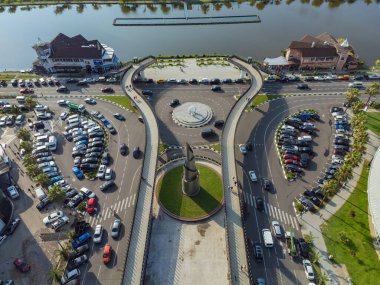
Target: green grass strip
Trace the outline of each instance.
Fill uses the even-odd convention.
[[[378,276],[380,271],[380,263],[373,246],[369,228],[369,220],[367,190],[367,183],[369,171],[368,161],[366,161],[358,182],[352,194],[345,203],[326,223],[322,228],[322,230],[328,251],[328,253],[333,255],[336,263],[341,264],[345,264],[353,284],[360,285],[372,285],[379,284]]]
[[[367,112],[367,120],[366,127],[373,132],[379,136],[380,136],[380,112]]]
[[[118,104],[129,110],[133,112],[136,112],[136,108],[133,107],[132,104],[131,100],[128,97],[124,95],[119,95],[121,96],[98,96],[96,97],[104,99]]]

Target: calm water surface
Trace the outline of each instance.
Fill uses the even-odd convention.
[[[128,60],[135,56],[141,57],[147,55],[171,54],[218,53],[237,54],[243,56],[251,56],[259,60],[269,57],[279,56],[292,40],[300,39],[304,34],[317,35],[326,31],[337,37],[347,37],[359,56],[369,65],[373,64],[376,58],[380,58],[380,4],[366,4],[362,1],[358,1],[353,4],[344,4],[331,10],[325,2],[319,7],[297,2],[287,5],[283,2],[279,5],[268,5],[262,11],[248,4],[232,4],[230,9],[220,6],[218,12],[212,4],[206,8],[194,4],[189,12],[189,16],[202,16],[245,15],[252,14],[259,15],[263,22],[256,24],[201,26],[149,27],[112,27],[113,19],[117,17],[179,17],[184,15],[184,11],[167,5],[167,10],[164,14],[158,5],[154,13],[144,5],[131,9],[117,5],[109,6],[99,6],[97,10],[91,5],[85,5],[82,13],[78,13],[76,5],[72,5],[71,9],[65,10],[60,14],[56,14],[57,8],[53,6],[23,11],[19,8],[13,13],[5,11],[0,14],[0,70],[12,70],[30,68],[36,56],[31,46],[40,38],[44,41],[49,41],[61,32],[71,36],[81,34],[88,39],[97,39],[114,48],[118,56],[123,60]]]

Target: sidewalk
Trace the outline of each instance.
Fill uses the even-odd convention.
[[[369,136],[369,140],[367,144],[367,149],[363,157],[362,163],[353,170],[353,178],[346,183],[346,184],[334,198],[322,209],[316,215],[309,212],[298,217],[299,222],[302,226],[301,230],[303,235],[313,235],[313,243],[315,248],[320,254],[320,267],[323,272],[330,277],[331,281],[326,284],[348,284],[347,279],[349,276],[344,264],[339,265],[335,265],[328,259],[329,253],[328,253],[324,239],[320,229],[321,225],[340,209],[349,197],[356,186],[363,168],[363,164],[365,160],[371,160],[380,144],[380,137],[368,130]]]

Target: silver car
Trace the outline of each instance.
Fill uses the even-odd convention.
[[[119,236],[121,228],[121,220],[119,219],[115,219],[112,226],[111,230],[111,234],[112,238],[116,239]]]

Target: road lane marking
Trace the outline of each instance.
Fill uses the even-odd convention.
[[[126,204],[125,202],[124,210],[128,209],[127,208],[128,201],[130,197],[126,197],[125,200],[126,198]]]
[[[121,212],[123,210],[125,201],[126,201],[126,199],[125,197],[122,201],[121,206]],[[124,208],[124,210],[125,210],[125,209]]]
[[[118,201],[117,204],[118,205],[114,207],[116,207],[116,211],[118,214],[120,206],[122,201]]]
[[[256,204],[255,199],[253,199],[252,195],[248,196],[250,197],[252,207],[254,205],[256,208]]]
[[[128,207],[129,209],[132,199],[133,198],[131,198],[128,203]]]

